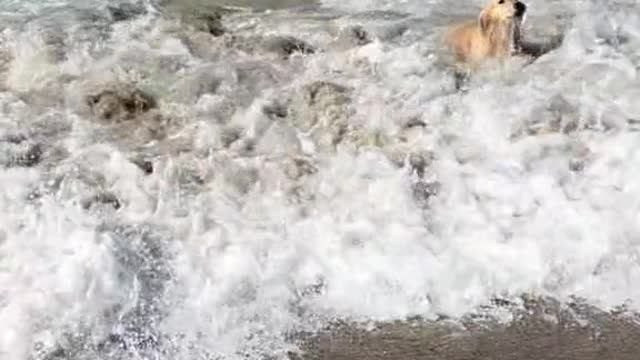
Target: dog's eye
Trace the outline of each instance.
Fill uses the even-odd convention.
[[[499,0],[498,3],[499,4],[503,4],[504,2],[504,0]]]

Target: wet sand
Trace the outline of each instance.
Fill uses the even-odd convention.
[[[290,355],[291,360],[361,360],[391,359],[458,360],[605,360],[613,359],[634,360],[640,359],[640,323],[637,316],[623,312],[606,312],[584,304],[575,303],[564,306],[552,301],[528,303],[524,310],[516,311],[511,322],[501,325],[491,321],[479,321],[475,319],[468,319],[457,325],[445,321],[429,322],[420,320],[379,324],[372,330],[363,330],[348,324],[337,325],[319,334],[303,337],[301,344],[304,353]]]

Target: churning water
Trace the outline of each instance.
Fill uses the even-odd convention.
[[[214,6],[204,1],[0,0],[0,358],[4,360],[111,359],[278,359],[294,346],[294,333],[316,329],[335,319],[358,321],[403,319],[408,316],[460,316],[488,303],[492,297],[516,298],[525,292],[564,299],[575,295],[604,308],[623,304],[637,310],[640,302],[640,113],[640,3],[629,0],[530,0],[524,37],[543,41],[562,33],[562,45],[526,66],[517,61],[473,79],[465,91],[455,91],[453,76],[441,62],[439,37],[444,25],[463,16],[476,16],[481,0],[376,0],[272,1],[250,9],[250,1],[220,3],[234,6],[222,12],[222,22],[207,14]]]

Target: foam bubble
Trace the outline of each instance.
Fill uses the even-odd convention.
[[[281,355],[292,346],[290,333],[315,329],[336,318],[362,321],[403,319],[408,316],[464,315],[498,296],[514,298],[525,292],[564,298],[574,294],[605,308],[625,303],[636,310],[639,294],[637,203],[638,117],[638,7],[625,1],[603,5],[593,1],[567,2],[532,3],[524,35],[547,40],[551,35],[535,29],[566,29],[563,45],[524,68],[520,62],[475,77],[465,92],[455,92],[453,79],[438,59],[438,15],[451,1],[326,1],[323,8],[227,13],[222,21],[233,35],[216,36],[194,32],[156,6],[114,24],[102,9],[64,9],[77,15],[57,41],[50,41],[48,22],[10,23],[1,35],[11,43],[9,67],[0,69],[7,85],[0,94],[0,149],[3,169],[0,178],[0,355],[17,360],[64,351],[80,357],[95,353],[118,359],[160,355],[177,359],[218,355],[233,358]],[[86,93],[113,83],[127,83],[159,99],[156,109],[125,119],[96,119],[87,103]],[[320,50],[313,54],[275,54],[268,46],[272,35],[296,36]],[[357,23],[369,34],[366,42],[339,42],[343,29]],[[43,149],[37,162],[16,161],[32,143]],[[23,6],[38,20],[42,10],[30,3]]]

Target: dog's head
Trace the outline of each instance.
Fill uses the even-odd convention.
[[[521,23],[527,8],[525,4],[518,0],[490,0],[489,4],[481,11],[479,18],[479,23],[482,30],[486,31],[494,24],[503,24],[511,22],[515,24]]]

